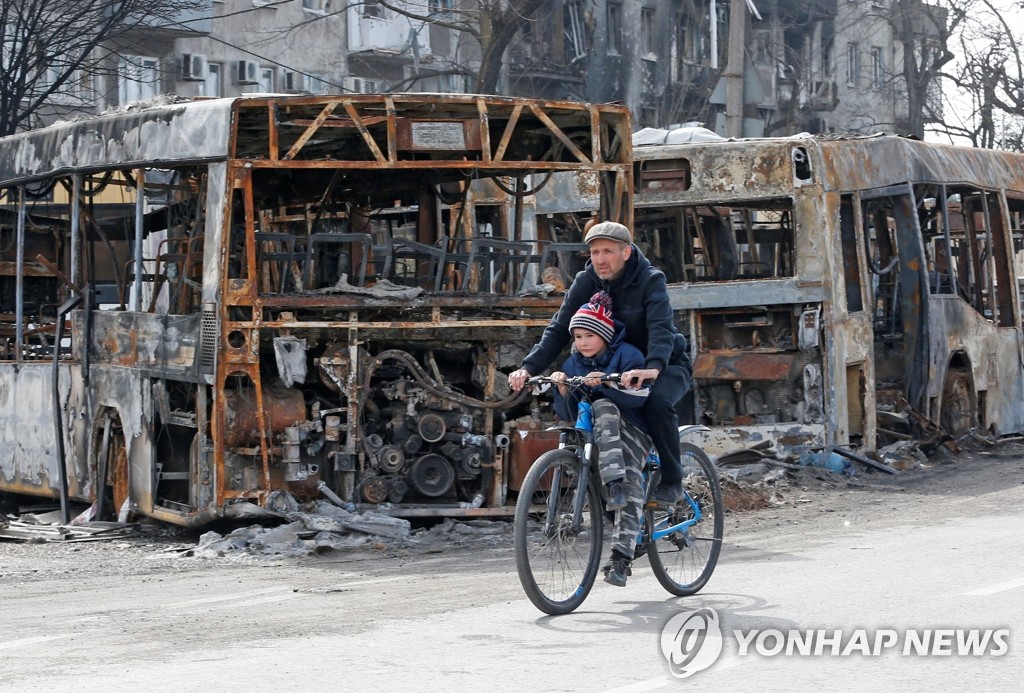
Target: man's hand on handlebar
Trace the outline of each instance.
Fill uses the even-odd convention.
[[[648,368],[650,369],[636,369],[623,372],[620,381],[622,385],[628,389],[639,389],[646,383],[652,383],[656,380],[660,373],[659,369]]]
[[[513,391],[518,392],[522,390],[531,375],[525,368],[520,368],[508,375],[508,384]]]

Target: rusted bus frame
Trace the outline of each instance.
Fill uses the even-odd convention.
[[[1000,264],[995,255],[1013,256],[1006,221],[1009,217],[1006,192],[1024,190],[1024,157],[1018,154],[927,144],[890,136],[849,140],[757,140],[648,148],[637,160],[689,159],[695,177],[686,192],[639,191],[637,208],[744,203],[759,199],[786,197],[797,201],[808,197],[820,199],[821,219],[809,219],[825,223],[838,213],[839,194],[853,197],[858,257],[861,264],[864,245],[861,199],[914,194],[914,185],[939,185],[946,243],[949,235],[946,201],[950,188],[965,185],[982,193],[978,206],[989,212],[985,233],[991,235],[992,257],[987,258],[989,271],[1007,293],[993,297],[994,317],[1012,313],[1012,326],[1006,328],[976,316],[968,321],[963,300],[954,296],[932,296],[927,287],[919,286],[920,273],[911,288],[920,292],[916,304],[928,319],[918,327],[928,333],[916,338],[932,342],[930,362],[914,366],[928,382],[928,395],[937,396],[951,351],[945,342],[971,343],[971,361],[976,373],[994,369],[1002,374],[1012,362],[1013,376],[999,379],[1017,392],[1021,381],[1020,296],[1010,263]],[[842,268],[837,239],[830,241],[824,281],[799,273],[795,278],[678,284],[668,287],[675,310],[696,311],[712,308],[809,303],[822,303],[823,309],[844,316],[843,287],[830,279]],[[870,351],[870,329],[867,350],[849,351],[863,335],[862,325],[834,325],[824,333],[826,403],[843,404],[840,395],[851,367],[861,366],[861,386],[874,390],[876,357]],[[775,166],[765,162],[786,162],[789,152],[799,147],[809,154],[810,177],[794,176],[795,165]],[[978,352],[982,344],[1004,343],[1013,334],[1017,346],[1005,349],[993,367],[996,351]],[[921,238],[913,203],[902,197],[906,207],[899,216],[913,223],[913,237]],[[873,413],[865,412],[868,424],[863,439],[874,440]],[[870,273],[861,271],[861,290],[870,297]],[[866,297],[862,315],[873,315],[872,300]],[[924,258],[923,249],[901,264],[918,264],[917,257]],[[1024,425],[1020,412],[1013,414],[1014,426]],[[990,332],[979,340],[969,335]],[[843,423],[830,420],[830,428]],[[969,246],[960,252],[975,252]],[[950,273],[958,269],[950,263]]]
[[[342,97],[308,97],[288,100],[288,105],[313,107],[323,104],[320,114],[309,123],[282,160],[292,160],[321,127],[351,127],[358,131],[374,156],[375,162],[397,163],[397,104],[408,106],[440,104],[449,109],[457,105],[466,107],[463,111],[432,116],[428,113],[411,113],[408,117],[417,120],[471,120],[473,115],[480,126],[482,163],[501,163],[506,166],[514,162],[504,159],[512,136],[525,108],[558,140],[572,153],[578,163],[588,167],[608,162],[603,157],[604,141],[600,134],[603,126],[616,131],[620,148],[617,158],[619,163],[630,163],[630,148],[628,136],[628,113],[623,107],[555,101],[525,103],[519,100],[477,96],[455,99],[425,95],[353,95]],[[279,115],[282,98],[255,98],[237,101],[238,110],[266,107],[268,111],[268,161],[280,161],[276,148],[280,135]],[[567,114],[584,116],[590,129],[591,149],[589,154],[577,147],[555,120]],[[492,152],[488,125],[496,109],[510,117],[496,150]],[[382,152],[366,128],[368,124],[381,122],[387,120],[387,153]],[[361,107],[384,107],[385,115],[363,115],[357,109]],[[339,105],[346,111],[347,121],[327,122]],[[234,146],[232,156],[237,156]]]
[[[167,380],[200,384],[194,411],[198,440],[214,449],[200,448],[194,475],[210,472],[210,485],[191,513],[185,508],[193,499],[174,495],[168,507],[154,503],[158,494],[157,459],[150,438],[133,434],[155,423],[144,393],[148,378],[167,377],[165,368],[141,363],[142,336],[133,329],[124,334],[124,351],[95,363],[93,388],[109,376],[140,394],[129,415],[105,392],[86,415],[91,424],[96,412],[115,411],[126,434],[126,463],[132,472],[130,495],[144,514],[183,524],[197,525],[227,513],[232,500],[243,496],[263,503],[272,483],[269,456],[278,454],[267,431],[258,349],[262,329],[327,329],[346,330],[354,364],[359,343],[367,334],[405,334],[436,339],[429,331],[461,330],[463,335],[489,330],[490,354],[481,363],[490,373],[482,396],[493,398],[498,331],[538,329],[548,321],[539,314],[558,305],[557,299],[488,296],[426,297],[420,301],[435,311],[430,321],[384,321],[361,315],[359,302],[348,306],[337,297],[259,297],[257,290],[253,172],[255,168],[361,170],[403,169],[418,170],[476,170],[481,177],[549,171],[598,171],[616,187],[604,195],[621,200],[631,189],[628,150],[614,149],[614,162],[600,161],[614,138],[628,143],[628,113],[624,108],[550,104],[526,107],[522,101],[477,97],[458,100],[467,110],[442,115],[443,120],[478,119],[482,127],[480,159],[451,161],[398,161],[397,114],[406,104],[424,99],[385,96],[386,116],[369,115],[359,109],[370,99],[352,99],[348,105],[364,128],[362,138],[369,148],[380,145],[373,161],[297,160],[312,139],[334,125],[335,109],[322,98],[303,126],[301,142],[281,138],[276,112],[285,99],[271,99],[256,128],[258,147],[265,144],[267,159],[239,160],[228,157],[238,135],[237,118],[227,116],[226,101],[180,104],[62,126],[0,142],[0,152],[15,153],[13,144],[48,151],[51,145],[75,141],[83,151],[62,147],[60,156],[39,159],[26,168],[0,166],[8,186],[55,176],[72,175],[73,199],[80,199],[84,172],[133,171],[141,189],[142,171],[156,161],[173,166],[205,166],[208,176],[204,214],[206,250],[203,255],[201,296],[202,312],[194,365],[186,372],[174,371]],[[254,388],[261,444],[251,463],[257,477],[252,490],[235,487],[225,473],[225,387],[234,373],[245,376]],[[489,125],[497,109],[507,118],[514,108],[538,130],[546,118],[545,146],[558,141],[569,161],[508,160],[509,145],[515,144],[515,126],[499,141]],[[265,321],[265,309],[305,306],[347,310],[349,321]],[[235,195],[242,199],[245,219],[233,220],[245,237],[244,278],[229,272],[230,216]],[[136,202],[136,230],[126,235],[135,265],[133,309],[140,308],[143,267],[138,254],[142,233],[140,197]],[[520,315],[465,321],[443,313],[445,308],[516,309]],[[73,205],[71,281],[83,281],[77,255],[81,250],[80,227],[86,209]],[[458,514],[477,517],[505,513],[505,508],[460,508]],[[503,483],[499,466],[489,502],[500,503]],[[355,420],[359,383],[352,382],[349,422]],[[231,100],[230,115],[257,102],[253,99]],[[252,319],[242,321],[232,309],[243,305],[252,311]],[[569,115],[580,136],[569,137],[562,119]],[[424,515],[452,514],[451,507],[414,511]],[[18,276],[32,276],[37,265],[23,261]],[[244,343],[236,349],[228,339],[235,330],[244,335]],[[493,436],[496,419],[492,414],[480,428]],[[388,131],[386,153],[379,130],[382,122]],[[366,299],[366,308],[380,309],[382,305]],[[94,142],[103,138],[113,146],[97,147]],[[30,162],[29,158],[11,156],[8,161]],[[94,344],[79,343],[86,348],[85,360]],[[207,408],[207,395],[212,397],[213,410]],[[582,146],[587,132],[593,141]],[[126,316],[145,314],[125,311]]]
[[[481,162],[458,160],[440,160],[427,162],[423,160],[402,160],[389,162],[361,160],[339,162],[331,159],[311,160],[272,161],[268,159],[244,159],[252,168],[267,169],[314,169],[379,170],[383,169],[416,170],[444,170],[448,169],[463,170],[477,170],[486,175],[491,175],[498,171],[510,171],[537,172],[550,171],[585,170],[616,172],[626,172],[632,167],[628,164],[610,163],[596,163],[592,165],[583,165],[570,162],[520,161],[505,162],[493,161],[488,166]]]

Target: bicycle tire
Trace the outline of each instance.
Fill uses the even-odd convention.
[[[569,449],[555,449],[542,454],[531,467],[521,485],[515,511],[513,536],[516,567],[523,588],[532,603],[540,610],[551,615],[567,614],[579,607],[592,589],[599,567],[603,533],[600,497],[593,474],[589,476],[581,526],[576,534],[571,533],[567,524],[571,519],[572,502],[578,485],[581,460],[577,453]],[[555,471],[562,479],[558,485],[554,524],[544,529]]]
[[[660,584],[670,593],[677,596],[689,596],[701,590],[711,577],[720,555],[724,524],[724,506],[717,470],[708,456],[697,446],[687,443],[680,443],[684,472],[683,485],[685,490],[699,505],[703,518],[685,531],[678,531],[655,541],[647,540],[647,551],[652,569]],[[673,509],[648,505],[645,509],[645,530],[649,537],[654,528],[668,524],[677,524],[693,517],[692,509],[685,501]]]

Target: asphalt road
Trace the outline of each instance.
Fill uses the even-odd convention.
[[[327,691],[350,690],[625,691],[680,690],[698,685],[709,690],[952,690],[1019,691],[1024,664],[1021,648],[1024,617],[1024,484],[1004,476],[1003,483],[959,493],[933,489],[917,494],[853,494],[840,509],[822,507],[796,516],[766,510],[733,518],[720,565],[705,591],[691,598],[672,598],[661,589],[642,558],[625,589],[599,583],[578,613],[561,617],[542,616],[522,595],[508,546],[384,557],[365,551],[300,561],[256,561],[201,570],[160,570],[140,575],[66,575],[0,583],[0,691]],[[722,639],[673,639],[687,613],[712,608]],[[681,660],[684,646],[700,655],[687,666],[705,665],[719,645],[722,651],[713,664],[684,680],[672,675],[665,652]],[[984,646],[969,654],[971,638],[986,638]],[[799,641],[809,643],[811,654],[800,654]]]

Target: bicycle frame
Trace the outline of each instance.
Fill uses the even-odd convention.
[[[585,489],[589,479],[593,448],[593,416],[591,402],[579,402],[577,419],[573,430],[580,432],[584,444],[582,450],[580,480],[573,500],[572,531],[578,531],[582,516],[585,493],[579,493],[580,489]],[[689,519],[662,529],[646,528],[641,516],[641,532],[637,539],[638,545],[656,541],[670,534],[680,531],[685,531],[702,520],[703,514],[697,502],[684,490],[685,499],[694,516]],[[658,467],[659,461],[652,449],[645,462],[645,478]],[[551,506],[557,501],[553,497],[549,499],[548,518],[552,518],[556,508]],[[559,445],[563,448],[568,447],[568,442],[563,440]],[[558,478],[551,481],[560,483],[562,479]]]
[[[524,480],[516,508],[514,539],[517,572],[527,596],[541,611],[553,615],[569,613],[579,607],[592,589],[599,567],[608,494],[596,465],[598,453],[593,409],[587,393],[578,402],[577,421],[550,428],[561,432],[558,450],[544,453],[531,467]],[[722,502],[713,464],[697,446],[681,444],[681,451],[700,468],[693,472],[708,477],[709,497],[703,492],[684,492],[685,502],[665,508],[656,499],[645,503],[636,540],[639,549],[634,556],[646,553],[658,582],[674,596],[688,596],[700,590],[710,577],[720,550]],[[641,471],[644,497],[649,499],[661,463],[655,450],[649,449]],[[578,376],[568,379],[532,378],[532,384],[558,384],[576,388],[589,379]],[[618,383],[617,373],[601,378]],[[710,521],[709,534],[701,524]],[[621,587],[622,581],[605,580]]]

